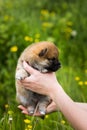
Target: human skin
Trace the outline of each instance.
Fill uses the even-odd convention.
[[[53,111],[60,110],[68,121],[69,121],[74,129],[79,130],[87,130],[87,103],[82,103],[74,102],[67,94],[63,89],[61,85],[59,83],[56,78],[55,73],[49,73],[43,74],[45,73],[40,73],[39,71],[35,70],[29,66],[26,62],[23,62],[24,69],[31,74],[30,75],[29,77],[28,77],[23,80],[19,81],[19,82],[25,86],[25,88],[38,93],[50,96],[52,100],[53,106],[53,108],[51,103],[50,106],[51,104],[51,109],[49,112],[49,108],[50,108],[48,105],[48,113],[52,112]],[[26,108],[22,107],[24,106],[19,106],[19,108],[23,110],[23,113],[28,114]]]
[[[48,114],[58,111],[58,109],[55,103],[55,102],[52,101],[47,107],[46,110],[46,114]],[[29,111],[28,113],[27,108],[23,107],[25,106],[19,105],[18,108],[22,110],[22,113],[30,115],[29,114]],[[33,115],[34,116],[39,116],[40,117],[44,115],[42,115],[37,111],[35,111]],[[32,116],[31,114],[30,116]]]

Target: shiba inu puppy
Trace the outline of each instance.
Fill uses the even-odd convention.
[[[25,61],[31,66],[39,71],[43,73],[52,72],[54,72],[59,69],[61,65],[58,59],[59,53],[59,52],[56,46],[52,43],[47,41],[42,41],[44,42],[35,43],[29,46],[23,51],[18,60],[16,71],[15,77],[16,81],[16,88],[17,96],[16,94],[17,100],[18,102],[26,107],[27,107],[27,109],[29,113],[29,114],[33,115],[36,108],[36,106],[38,106],[37,110],[41,113],[39,114],[45,115],[46,111],[46,108],[48,104],[49,104],[51,100],[50,97],[43,95],[38,94],[27,89],[23,86],[19,84],[18,84],[17,80],[21,80],[29,76],[30,74],[24,69],[22,63],[23,65],[23,61]]]

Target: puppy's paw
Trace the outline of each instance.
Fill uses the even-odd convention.
[[[16,73],[15,78],[19,80],[22,80],[29,76],[29,75],[24,69],[20,69],[16,71]]]
[[[35,108],[33,106],[29,106],[27,109],[29,114],[32,115],[34,114]]]
[[[39,108],[39,112],[41,115],[45,115],[46,113],[46,108],[47,106],[42,103],[41,104],[40,102],[39,106],[38,110]]]

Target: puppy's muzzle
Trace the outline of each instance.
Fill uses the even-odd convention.
[[[55,71],[59,69],[61,67],[61,63],[59,62],[55,62],[57,63],[53,63],[51,67],[51,71]]]
[[[57,60],[56,61],[52,61],[49,66],[50,67],[46,67],[47,70],[51,72],[55,72],[56,71],[61,67],[61,63]]]

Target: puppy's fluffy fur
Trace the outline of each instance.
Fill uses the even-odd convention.
[[[17,100],[18,102],[26,107],[27,107],[29,114],[34,114],[35,109],[38,103],[38,110],[40,113],[40,114],[44,115],[46,112],[46,108],[47,106],[50,102],[50,98],[47,96],[38,94],[29,90],[24,88],[24,86],[22,86],[19,84],[18,84],[17,80],[20,80],[25,78],[29,76],[30,74],[24,69],[22,63],[23,65],[23,61],[26,61],[29,65],[43,73],[49,72],[53,72],[60,68],[60,63],[58,59],[59,53],[57,47],[52,43],[44,41],[44,42],[35,43],[29,46],[25,49],[21,55],[18,60],[16,71],[16,76],[15,74],[16,82]]]

